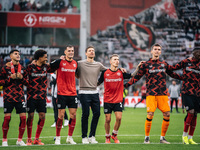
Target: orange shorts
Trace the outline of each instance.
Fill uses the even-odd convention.
[[[150,95],[146,97],[146,102],[147,112],[155,112],[156,108],[160,109],[163,113],[164,112],[170,111],[169,101],[168,96],[164,95],[158,96],[154,96]]]

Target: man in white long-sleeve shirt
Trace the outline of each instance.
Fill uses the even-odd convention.
[[[171,100],[171,114],[173,110],[173,103],[175,100],[176,106],[176,112],[179,113],[178,108],[178,98],[180,94],[180,86],[176,84],[176,82],[175,80],[172,81],[172,85],[169,86],[169,92]]]

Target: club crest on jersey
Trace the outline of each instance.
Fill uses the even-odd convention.
[[[45,66],[43,70],[46,71],[47,69]]]
[[[34,68],[33,71],[36,71]]]
[[[109,76],[109,74],[106,74],[106,76]]]
[[[73,64],[74,67],[76,67],[76,64]]]
[[[121,74],[122,73],[118,72],[117,75],[120,76]]]
[[[151,68],[152,68],[152,65],[148,66]]]
[[[188,66],[191,66],[191,63],[188,63]]]
[[[63,66],[66,66],[66,63],[63,63]]]
[[[25,73],[23,72],[25,71],[21,70],[21,74]]]
[[[164,67],[164,64],[161,64],[162,67]]]

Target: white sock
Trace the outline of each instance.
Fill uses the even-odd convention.
[[[188,136],[188,140],[193,138],[193,136],[189,135]]]
[[[118,131],[113,130],[114,135],[115,134],[118,134]]]
[[[183,132],[183,136],[188,136],[188,133],[187,132]]]
[[[160,140],[163,140],[164,136],[160,136]]]
[[[110,132],[109,134],[105,134],[106,137],[110,136]]]
[[[68,138],[72,138],[72,136],[68,136]]]

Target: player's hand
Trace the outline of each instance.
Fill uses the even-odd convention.
[[[123,73],[127,73],[127,70],[124,68],[120,68],[120,69],[122,72]]]
[[[30,63],[36,65],[36,60],[34,60]]]
[[[16,79],[17,77],[16,73],[12,74],[9,76],[13,79]]]
[[[192,60],[192,57],[188,57],[187,59]]]
[[[22,79],[23,77],[23,75],[21,73],[17,72],[17,79]]]
[[[60,59],[65,60],[65,56],[63,54],[62,56],[61,54]]]
[[[138,68],[144,63],[146,62],[144,61],[140,61],[140,62],[137,67]]]

